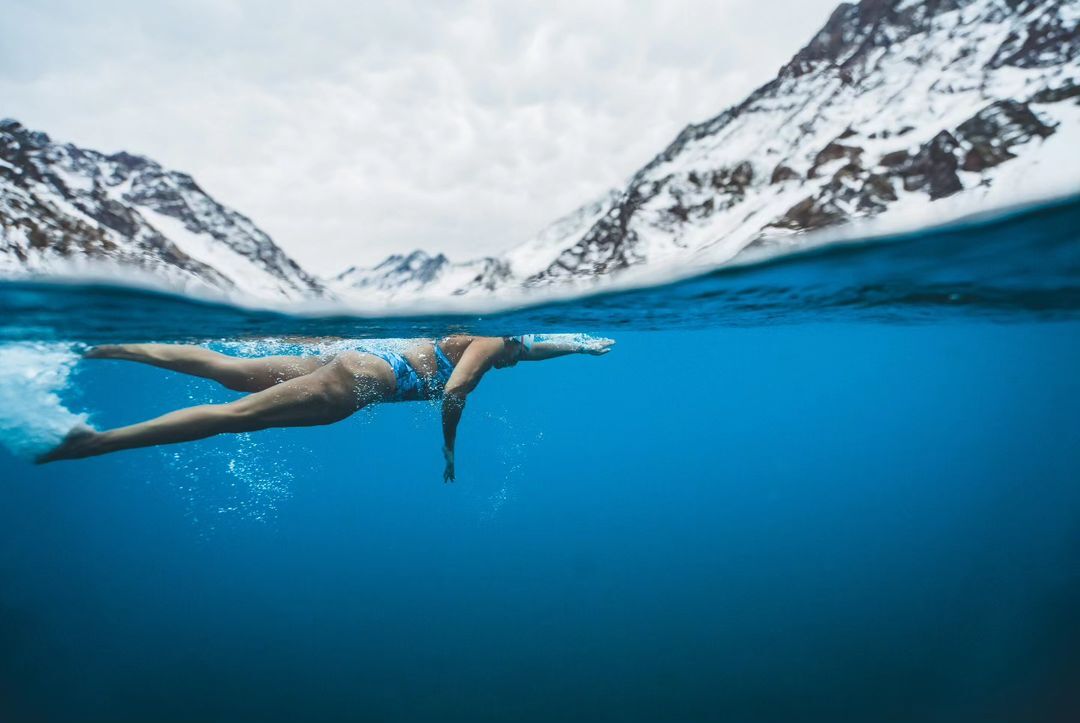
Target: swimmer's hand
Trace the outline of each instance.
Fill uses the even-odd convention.
[[[608,338],[593,338],[583,345],[582,353],[599,356],[611,352],[611,347],[615,344],[615,340]]]
[[[443,475],[444,483],[451,483],[455,481],[454,456],[454,451],[444,446],[442,450],[446,464]]]

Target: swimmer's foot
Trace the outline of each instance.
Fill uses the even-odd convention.
[[[77,459],[93,455],[95,443],[100,435],[97,431],[85,425],[77,425],[68,433],[60,444],[50,451],[38,456],[35,460],[35,464],[43,464],[63,460]]]

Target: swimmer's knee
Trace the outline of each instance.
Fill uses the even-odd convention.
[[[259,379],[258,369],[254,368],[247,360],[228,359],[214,363],[213,378],[226,388],[233,391],[249,393],[263,390],[269,386]]]
[[[227,389],[238,392],[250,393],[260,391],[263,387],[254,384],[249,380],[239,378],[225,377],[218,381]]]
[[[234,403],[214,406],[213,412],[217,425],[222,432],[239,433],[256,431],[266,428],[267,425],[260,423],[260,416],[256,411],[245,405]]]

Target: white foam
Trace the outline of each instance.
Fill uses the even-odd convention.
[[[72,370],[79,357],[73,344],[66,343],[21,342],[0,345],[0,444],[19,457],[32,458],[56,446],[72,428],[87,421],[87,415],[73,412],[64,405],[60,393],[66,388]]]
[[[416,344],[416,338],[382,338],[372,339],[328,338],[295,339],[271,337],[254,339],[234,340],[224,339],[211,342],[206,345],[213,350],[241,357],[258,357],[276,355],[316,356],[342,353],[346,351],[388,351],[402,353]]]

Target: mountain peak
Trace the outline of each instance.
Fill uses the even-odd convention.
[[[157,164],[143,156],[134,154],[124,151],[120,151],[107,156],[107,160],[117,164],[130,171],[137,171],[152,166],[157,166]]]
[[[8,135],[16,139],[22,145],[31,148],[39,149],[48,146],[51,142],[49,135],[44,132],[29,129],[17,120],[10,118],[4,118],[0,123],[0,133]]]
[[[858,3],[842,3],[832,13],[826,23],[780,72],[781,78],[786,74],[797,76],[807,72],[816,64],[823,62],[840,68],[877,49],[888,47],[916,34],[926,32],[938,15],[955,11],[983,0],[863,0]],[[991,0],[1003,4],[1007,0]]]
[[[70,144],[54,144],[46,133],[29,130],[12,118],[0,122],[0,274],[64,275],[93,273],[115,274],[117,269],[134,270],[182,289],[194,287],[261,298],[296,298],[321,293],[322,286],[305,272],[246,217],[210,198],[187,174],[164,170],[151,159],[125,152],[106,155]]]

